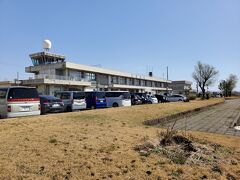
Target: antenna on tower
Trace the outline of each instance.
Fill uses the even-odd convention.
[[[51,41],[46,39],[46,40],[43,41],[43,47],[44,51],[48,52],[51,48],[52,46],[52,45]]]

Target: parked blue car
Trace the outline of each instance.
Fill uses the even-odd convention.
[[[87,105],[87,108],[93,109],[100,108],[106,108],[107,106],[105,94],[105,92],[99,91],[88,91],[90,92],[85,92],[85,97]]]

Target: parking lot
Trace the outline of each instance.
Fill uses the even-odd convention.
[[[237,99],[233,100],[228,100],[223,104],[218,105],[210,108],[209,109],[194,115],[182,118],[178,120],[177,121],[174,127],[175,129],[196,131],[200,131],[214,133],[229,135],[231,135],[240,136],[240,131],[234,129],[233,126],[237,122],[240,117],[240,99]],[[174,123],[172,122],[165,125],[163,126],[170,126]]]

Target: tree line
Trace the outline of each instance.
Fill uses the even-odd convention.
[[[202,99],[205,99],[206,97],[206,87],[213,85],[216,82],[219,72],[214,66],[207,64],[205,64],[199,61],[195,66],[194,72],[192,74],[193,79],[194,79],[197,84],[197,86],[201,89],[202,95]],[[221,90],[224,96],[231,96],[232,94],[233,89],[235,88],[238,81],[238,77],[236,75],[232,74],[230,74],[228,78],[225,80],[221,80],[218,86],[219,90]]]

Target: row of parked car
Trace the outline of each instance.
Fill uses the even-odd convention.
[[[146,104],[154,104],[162,102],[187,101],[187,98],[181,95],[154,95],[143,93],[131,93],[127,91],[90,91],[86,92],[76,91],[65,91],[57,92],[52,96],[43,95],[39,95],[36,88],[28,87],[7,87],[5,88],[0,88],[0,118],[16,117],[21,116],[34,115],[45,114],[51,112],[58,112],[79,110],[86,109],[92,109],[110,107],[129,106],[133,105]]]
[[[173,102],[182,101],[186,102],[190,100],[185,96],[184,95],[170,94],[164,93],[166,94],[158,94],[154,95],[143,93],[132,93],[131,95],[131,99],[132,105],[145,104],[152,104],[168,102]]]

